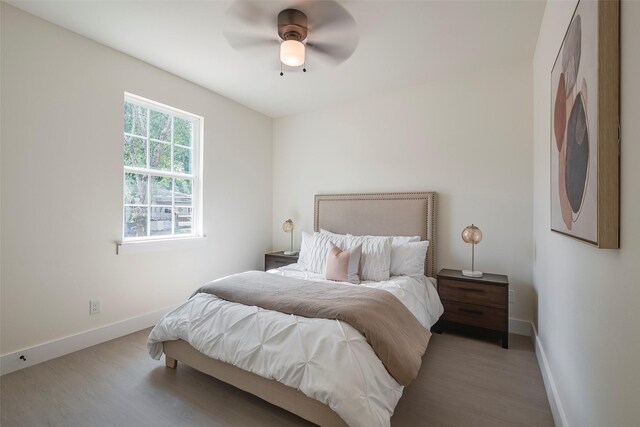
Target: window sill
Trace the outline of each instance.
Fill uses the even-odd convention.
[[[154,252],[171,250],[188,249],[203,246],[207,236],[199,236],[197,237],[187,237],[166,239],[123,242],[116,243],[116,251],[117,255],[136,253]]]

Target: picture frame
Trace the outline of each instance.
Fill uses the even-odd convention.
[[[607,0],[589,1],[581,0],[577,4],[551,71],[550,194],[550,216],[551,230],[580,240],[600,248],[620,248],[620,139],[619,135],[620,97],[620,0]]]

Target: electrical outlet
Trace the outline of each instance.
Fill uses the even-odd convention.
[[[90,310],[89,314],[92,315],[99,314],[100,312],[100,301],[98,300],[93,300],[91,301],[90,302]]]
[[[509,303],[515,303],[515,290],[509,290],[508,295],[508,299]]]

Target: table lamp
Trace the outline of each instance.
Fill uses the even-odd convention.
[[[464,276],[473,277],[482,277],[484,273],[475,270],[474,261],[474,252],[475,244],[479,243],[482,239],[483,235],[480,229],[473,224],[464,228],[461,235],[464,242],[472,244],[472,266],[471,270],[463,270],[462,273]]]
[[[293,234],[295,227],[294,223],[291,219],[287,219],[283,224],[283,231],[285,232],[289,232],[291,235],[290,251],[284,251],[284,255],[295,255],[299,252],[293,250]]]

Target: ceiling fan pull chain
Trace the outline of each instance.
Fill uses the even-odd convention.
[[[282,66],[282,62],[280,62],[280,66],[281,70],[280,72],[280,76],[283,76]]]
[[[303,62],[303,72],[307,73],[305,72],[307,72],[306,65],[306,56],[305,58],[305,62]]]

